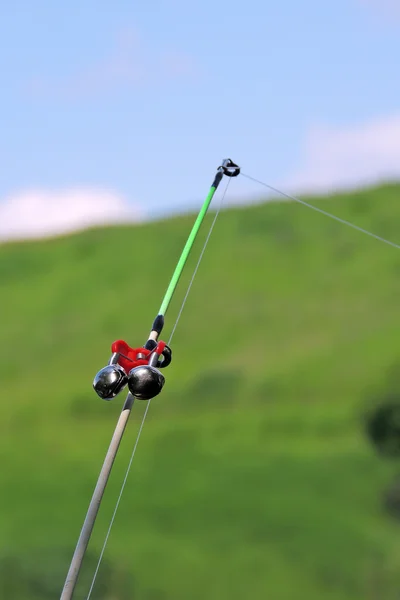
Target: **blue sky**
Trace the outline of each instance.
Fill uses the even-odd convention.
[[[34,228],[35,218],[47,231],[53,222],[90,220],[91,211],[100,211],[104,218],[123,217],[130,206],[136,216],[151,217],[184,208],[196,208],[206,194],[219,160],[228,156],[239,162],[245,172],[292,192],[354,185],[400,174],[400,11],[392,0],[341,0],[331,3],[314,0],[272,2],[257,0],[225,3],[154,0],[149,2],[87,0],[58,3],[49,0],[17,1],[0,10],[1,133],[0,138],[0,237]],[[257,187],[242,180],[230,185],[237,195],[263,194]]]

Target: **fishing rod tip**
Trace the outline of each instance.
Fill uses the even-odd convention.
[[[221,171],[222,169],[223,174],[229,177],[235,177],[239,175],[240,171],[240,167],[229,158],[225,159],[224,159],[220,167]]]

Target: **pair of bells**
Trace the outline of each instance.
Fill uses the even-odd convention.
[[[127,384],[129,390],[134,397],[141,400],[149,400],[160,393],[165,383],[165,378],[158,369],[150,365],[142,365],[134,368],[127,374],[125,370],[118,364],[109,364],[97,373],[93,382],[93,388],[100,397],[105,400],[111,400],[117,396]]]

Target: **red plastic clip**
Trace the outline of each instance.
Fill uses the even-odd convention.
[[[111,347],[112,353],[119,353],[118,363],[127,373],[134,368],[141,365],[148,365],[152,354],[155,353],[161,355],[165,349],[166,343],[162,341],[159,342],[154,350],[149,350],[143,347],[135,348],[130,347],[124,340],[116,340]]]

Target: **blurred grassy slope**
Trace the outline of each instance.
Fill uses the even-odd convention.
[[[387,372],[400,363],[400,314],[398,310],[400,261],[399,251],[296,204],[284,202],[230,209],[220,216],[173,341],[173,362],[165,372],[167,383],[161,396],[154,398],[105,556],[127,567],[134,577],[134,597],[139,600],[272,598],[278,600],[298,598],[344,600],[397,598],[400,588],[399,529],[383,515],[379,498],[396,467],[378,460],[362,433],[361,414],[370,394],[386,385]],[[144,342],[193,221],[193,215],[140,226],[100,229],[54,240],[0,245],[1,364],[0,439],[0,546],[3,551],[19,553],[62,545],[72,551],[123,399],[108,404],[97,398],[91,388],[92,377],[108,361],[111,341],[122,338],[134,345]],[[400,242],[400,186],[388,186],[311,202],[393,241]],[[107,490],[90,547],[98,552],[104,537],[145,406],[137,402]],[[168,337],[208,229],[203,227],[167,317],[164,339]]]

